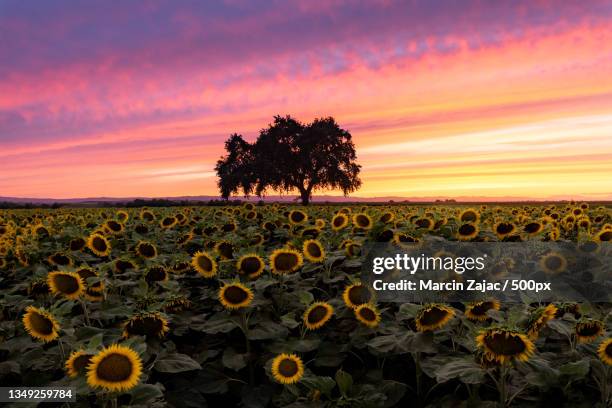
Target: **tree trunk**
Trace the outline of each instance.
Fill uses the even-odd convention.
[[[302,205],[306,206],[309,205],[310,201],[310,194],[308,191],[304,190],[303,189],[300,193],[301,197]]]

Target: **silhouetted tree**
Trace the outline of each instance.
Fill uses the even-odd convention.
[[[275,116],[274,123],[261,130],[258,138],[253,144],[246,142],[239,134],[233,134],[225,143],[225,148],[228,154],[217,162],[216,171],[219,178],[218,184],[222,197],[226,198],[241,191],[246,196],[254,194],[260,197],[269,189],[284,192],[299,191],[303,205],[309,204],[313,191],[329,188],[341,190],[345,195],[358,189],[361,185],[359,174],[361,166],[355,163],[356,157],[355,148],[349,132],[339,127],[332,117],[316,119],[311,124],[303,124],[289,116]]]

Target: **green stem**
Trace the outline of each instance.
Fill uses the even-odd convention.
[[[91,327],[92,326],[91,323],[89,316],[88,310],[86,305],[84,301],[80,298],[79,301],[83,310],[84,315],[86,324]]]

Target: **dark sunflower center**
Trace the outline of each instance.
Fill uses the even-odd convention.
[[[243,288],[236,286],[230,286],[225,289],[224,293],[224,297],[227,302],[231,304],[239,304],[245,301],[248,297],[248,293]]]
[[[375,321],[376,319],[376,314],[372,309],[365,307],[363,307],[363,308],[359,310],[359,314],[364,320],[369,321]]]
[[[291,213],[291,220],[294,222],[300,222],[304,220],[305,218],[305,214],[301,212],[297,211]]]
[[[315,243],[309,243],[307,246],[307,250],[310,255],[317,258],[321,256],[322,254],[320,247]]]
[[[497,355],[514,356],[520,354],[526,350],[526,345],[522,339],[516,334],[504,333],[496,333],[490,334],[485,337],[484,341],[488,348],[493,351]]]
[[[127,380],[132,373],[133,369],[132,363],[129,358],[121,354],[114,353],[107,356],[98,364],[96,372],[97,376],[101,379],[110,382],[119,382]]]
[[[281,253],[275,257],[274,261],[276,269],[282,271],[287,271],[293,269],[297,265],[299,260],[297,255],[293,253]]]
[[[472,224],[463,224],[459,229],[459,234],[463,236],[469,236],[475,233],[476,229]]]
[[[514,228],[514,226],[510,223],[500,223],[497,227],[496,231],[500,234],[508,234],[512,232]]]
[[[412,237],[408,235],[404,234],[401,234],[399,237],[399,241],[407,243],[416,242],[416,240]]]
[[[249,257],[244,259],[243,259],[241,263],[241,272],[248,274],[250,274],[258,272],[261,267],[261,262],[258,258],[254,257]]]
[[[148,257],[153,257],[155,254],[155,248],[150,244],[146,243],[139,245],[139,251],[143,256]]]
[[[146,280],[150,282],[158,281],[162,281],[166,278],[167,274],[165,269],[162,267],[152,267],[149,271],[146,276]]]
[[[562,259],[558,256],[550,256],[546,258],[545,262],[545,266],[549,269],[555,271],[561,268],[563,264]]]
[[[612,358],[612,343],[608,344],[604,351],[606,355]]]
[[[260,235],[256,235],[256,236],[252,238],[250,242],[252,245],[256,245],[262,242],[263,239],[262,238]]]
[[[336,227],[339,227],[343,225],[345,221],[344,217],[335,217],[333,221],[333,225]]]
[[[461,221],[466,222],[472,222],[477,220],[477,215],[475,212],[471,211],[468,211],[464,213],[461,218]]]
[[[143,213],[143,219],[147,221],[152,221],[154,217],[153,218],[153,214],[148,212],[144,212],[146,213]]]
[[[606,231],[599,235],[599,239],[602,241],[607,242],[612,240],[612,231]]]
[[[370,225],[370,220],[364,215],[358,215],[356,219],[357,223],[358,226],[362,227],[366,227]]]
[[[596,335],[600,333],[601,329],[598,325],[594,324],[582,324],[577,327],[576,331],[579,336],[592,336]]]
[[[199,256],[197,259],[197,263],[199,267],[205,271],[212,271],[213,267],[213,265],[211,261],[208,257],[204,256]]]
[[[367,288],[362,285],[358,285],[353,287],[349,290],[348,297],[352,304],[357,305],[363,304],[369,302],[371,298],[371,293]]]
[[[35,332],[44,335],[50,335],[53,331],[53,325],[51,320],[39,314],[39,313],[34,312],[30,314],[30,318],[29,320],[31,325]]]
[[[73,240],[72,240],[70,244],[70,249],[73,251],[77,251],[82,249],[85,245],[85,240],[82,238],[77,238]]]
[[[85,355],[80,355],[73,360],[72,364],[74,371],[81,373],[85,371],[86,368],[89,364],[91,360],[92,356],[93,355],[83,354]]]
[[[471,313],[478,316],[484,316],[487,312],[489,310],[493,308],[493,303],[491,302],[481,302],[479,303],[474,305],[471,309]]]
[[[52,257],[53,262],[58,265],[65,266],[70,264],[70,258],[62,254],[54,254]]]
[[[74,277],[69,275],[64,274],[54,275],[53,280],[59,292],[66,294],[71,294],[77,292],[79,288],[78,280]]]
[[[598,245],[596,242],[592,241],[588,241],[584,243],[580,246],[581,251],[588,252],[588,253],[596,251],[598,249]]]
[[[222,230],[225,232],[230,232],[235,230],[236,228],[235,224],[230,224],[232,223],[223,225]]]
[[[428,228],[431,226],[431,222],[430,220],[426,218],[421,218],[423,219],[419,219],[414,223],[419,227],[424,228]]]
[[[420,323],[425,326],[434,325],[440,323],[448,315],[447,311],[434,307],[423,312],[419,319]]]
[[[107,246],[106,242],[103,238],[99,237],[94,237],[92,243],[93,246],[97,251],[104,252],[107,250]]]
[[[112,231],[117,232],[121,231],[122,227],[118,222],[113,221],[109,221],[107,224],[107,225]]]
[[[280,374],[285,377],[291,377],[298,373],[298,366],[296,362],[290,359],[284,359],[280,362],[278,370]]]
[[[166,217],[162,222],[164,226],[168,226],[172,225],[175,221],[175,219],[171,217]]]
[[[327,310],[324,306],[320,305],[318,305],[309,311],[307,318],[308,323],[309,323],[313,324],[321,321],[325,318],[327,314]]]
[[[533,223],[529,223],[524,227],[524,231],[528,233],[535,233],[539,231],[541,227],[541,225],[540,224],[536,222],[531,222]]]
[[[388,213],[385,213],[380,219],[381,222],[386,223],[390,221],[392,217],[392,214]]]

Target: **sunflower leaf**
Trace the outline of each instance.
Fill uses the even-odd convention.
[[[198,363],[190,357],[184,354],[175,353],[166,356],[160,359],[155,362],[154,369],[159,372],[170,373],[176,373],[194,370],[199,370],[202,368],[199,363]]]

